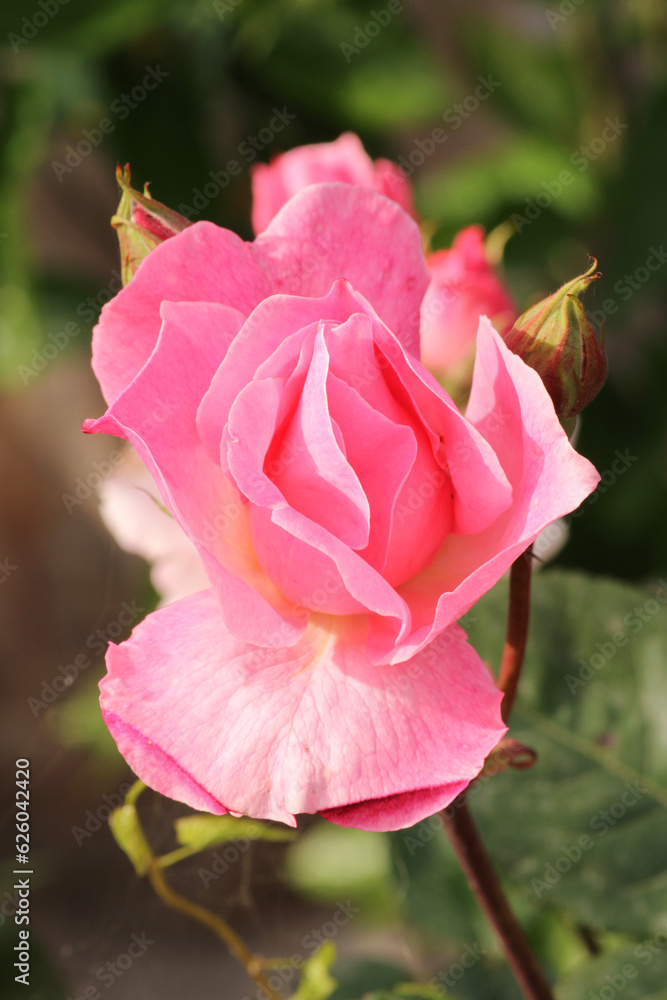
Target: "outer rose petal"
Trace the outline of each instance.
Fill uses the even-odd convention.
[[[103,307],[98,324],[93,331],[93,368],[108,404],[112,402],[137,374],[154,349],[160,330],[160,308],[163,301],[220,303],[237,309],[245,316],[271,292],[266,279],[252,255],[251,247],[232,232],[207,222],[200,222],[156,247],[143,261],[131,282]]]
[[[153,350],[160,331],[160,308],[163,301],[220,303],[231,307],[246,316],[271,294],[285,292],[301,296],[326,296],[336,278],[347,277],[369,300],[411,353],[419,354],[419,308],[429,280],[421,248],[421,238],[416,224],[394,203],[376,192],[348,185],[324,184],[311,186],[284,207],[266,232],[252,244],[245,243],[235,234],[207,222],[197,223],[159,245],[144,259],[132,281],[104,306],[93,336],[93,368],[108,402],[112,402],[137,374]],[[306,242],[305,233],[320,234]]]
[[[214,594],[203,591],[151,614],[124,644],[108,647],[108,676],[100,683],[103,712],[119,748],[137,774],[159,792],[215,813],[227,810],[295,825],[295,814],[325,811],[336,822],[352,818],[358,828],[388,830],[408,826],[447,804],[481,769],[484,759],[506,730],[499,715],[500,696],[487,669],[457,626],[407,664],[377,670],[366,661],[359,619],[338,620],[339,633],[327,631],[332,620],[322,616],[293,648],[265,650],[239,642],[224,627]]]
[[[302,633],[307,612],[300,616],[269,581],[259,565],[251,544],[247,508],[232,483],[206,454],[196,431],[196,409],[242,320],[238,312],[218,303],[163,303],[162,312],[164,321],[155,350],[140,373],[99,420],[86,422],[87,431],[116,434],[133,443],[158,485],[165,504],[196,546],[211,584],[219,595],[227,623],[246,640],[276,645],[292,642]]]
[[[398,644],[388,625],[377,618],[372,622],[368,653],[377,663],[409,657],[468,610],[480,596],[492,587],[513,562],[548,524],[576,508],[593,490],[601,478],[591,463],[572,448],[556,416],[549,396],[538,374],[509,350],[485,316],[480,321],[472,390],[466,416],[493,448],[514,491],[512,506],[487,528],[475,535],[449,536],[428,568],[398,589],[412,613],[413,632],[408,641]]]
[[[414,214],[410,183],[392,162],[378,159],[374,164],[366,153],[359,138],[354,133],[344,133],[336,141],[298,147],[276,157],[270,165],[259,164],[251,168],[252,192],[253,196],[252,221],[255,233],[259,234],[266,228],[280,209],[290,198],[308,185],[324,182],[341,182],[374,189],[395,201],[410,214]]]
[[[371,305],[383,321],[412,355],[419,356],[419,310],[429,279],[422,250],[421,234],[415,222],[392,201],[370,190],[345,184],[315,184],[301,191],[282,209],[253,245],[256,259],[261,262],[275,291],[313,297],[326,296],[335,280],[345,278]]]

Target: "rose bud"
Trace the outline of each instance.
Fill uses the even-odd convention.
[[[556,292],[542,300],[522,314],[504,338],[508,348],[539,373],[552,400],[557,414],[566,431],[571,432],[574,419],[598,394],[607,377],[608,367],[603,345],[598,340],[579,297],[593,281],[602,276],[596,271],[597,259],[590,257],[592,262],[587,272],[565,284]]]
[[[167,239],[179,233],[192,224],[178,213],[152,198],[146,183],[143,195],[131,187],[130,167],[127,163],[124,169],[117,165],[116,175],[122,194],[116,214],[112,217],[111,224],[117,232],[121,254],[121,270],[123,285],[128,284],[143,260],[151,250]]]

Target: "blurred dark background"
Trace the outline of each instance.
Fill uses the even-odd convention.
[[[588,252],[598,257],[603,277],[588,293],[587,308],[603,325],[610,366],[609,382],[583,419],[578,446],[608,478],[573,523],[560,563],[637,582],[657,581],[667,570],[667,194],[667,7],[658,0],[476,0],[463,4],[408,0],[391,16],[383,0],[371,7],[361,0],[67,0],[4,0],[0,14],[0,464],[0,592],[3,780],[11,793],[15,758],[32,759],[35,988],[15,995],[49,998],[79,997],[102,965],[124,951],[134,931],[156,939],[154,955],[112,982],[114,997],[243,997],[244,978],[205,934],[160,909],[112,842],[105,824],[83,839],[75,833],[129,777],[99,719],[95,687],[104,667],[99,655],[48,705],[42,689],[82,652],[91,635],[115,621],[124,600],[148,608],[153,599],[144,563],[119,551],[100,521],[89,476],[117,445],[113,440],[80,436],[81,420],[102,412],[102,401],[89,368],[90,332],[99,308],[117,288],[118,248],[109,221],[118,200],[114,166],[129,161],[136,187],[150,180],[153,197],[251,237],[249,169],[253,145],[261,162],[298,144],[332,140],[345,130],[359,133],[369,153],[414,164],[434,128],[444,127],[448,137],[412,171],[418,211],[431,224],[434,248],[448,245],[459,227],[476,222],[506,238],[503,274],[522,309],[586,268]],[[292,942],[330,918],[331,907],[302,901],[282,872],[283,846],[259,845],[202,896],[268,953],[294,950]],[[341,932],[342,947],[387,956],[410,948],[390,920],[380,931],[371,918]],[[146,818],[159,844],[179,809],[154,800]],[[11,888],[13,811],[8,807],[2,832],[8,839],[0,857]],[[174,874],[176,885],[202,895],[196,860]],[[233,159],[244,167],[210,197],[202,190]],[[267,143],[259,137],[277,109],[295,117]],[[10,893],[3,901],[0,940],[14,944]],[[494,83],[484,100],[468,100],[482,78]],[[611,471],[618,451],[629,457],[622,475]],[[149,69],[160,82],[150,91],[141,85]],[[80,504],[67,502],[79,486]]]

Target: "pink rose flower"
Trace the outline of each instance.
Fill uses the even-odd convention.
[[[395,201],[410,214],[414,216],[414,209],[411,185],[399,168],[389,160],[381,159],[373,162],[365,151],[360,139],[354,133],[345,133],[333,142],[307,145],[295,148],[274,158],[270,164],[257,164],[251,168],[253,202],[252,209],[252,222],[255,233],[260,234],[287,201],[306,186],[322,182],[341,182],[373,189]]]
[[[446,806],[470,782],[504,732],[494,680],[455,621],[495,582],[547,523],[575,508],[599,481],[591,464],[572,450],[538,375],[507,349],[488,321],[480,322],[475,373],[468,411],[464,417],[418,359],[420,305],[428,280],[418,227],[398,205],[372,190],[344,184],[309,186],[288,203],[252,245],[209,223],[199,222],[152,250],[128,285],[104,309],[94,337],[94,368],[110,406],[104,417],[86,424],[87,431],[115,434],[132,442],[159,486],[162,500],[196,548],[211,586],[152,613],[124,644],[109,646],[101,699],[105,719],[124,756],[143,781],[164,794],[214,813],[234,812],[295,824],[295,814],[318,812],[336,823],[381,831],[406,827]]]
[[[457,233],[451,248],[434,252],[427,256],[427,263],[432,280],[422,302],[421,337],[421,361],[440,378],[454,377],[461,368],[472,364],[480,315],[488,316],[501,334],[510,329],[518,314],[517,308],[489,262],[484,247],[484,230],[479,226],[470,226]]]

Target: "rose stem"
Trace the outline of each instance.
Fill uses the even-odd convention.
[[[151,857],[147,862],[147,872],[153,888],[160,899],[169,906],[208,927],[222,940],[241,963],[250,977],[263,988],[270,1000],[282,1000],[281,994],[274,990],[262,972],[260,960],[254,956],[228,924],[215,914],[205,908],[182,897],[170,887],[155,860]]]
[[[503,945],[509,964],[526,1000],[554,1000],[554,996],[521,926],[510,908],[499,878],[483,845],[463,794],[456,802],[442,813],[443,823],[458,859],[472,889]]]
[[[511,968],[527,1000],[553,1000],[553,995],[543,972],[521,927],[509,906],[501,884],[482,842],[463,794],[451,807],[442,814],[444,826],[467,879],[481,906],[502,942]],[[507,632],[498,679],[498,686],[504,695],[501,707],[502,718],[507,723],[513,706],[524,660],[529,625],[532,564],[532,546],[529,546],[514,562],[511,568]]]
[[[507,724],[512,709],[522,669],[525,654],[530,613],[530,603],[532,564],[532,546],[529,546],[512,564],[510,575],[508,619],[506,636],[498,678],[498,687],[504,694],[501,707],[502,720]]]

